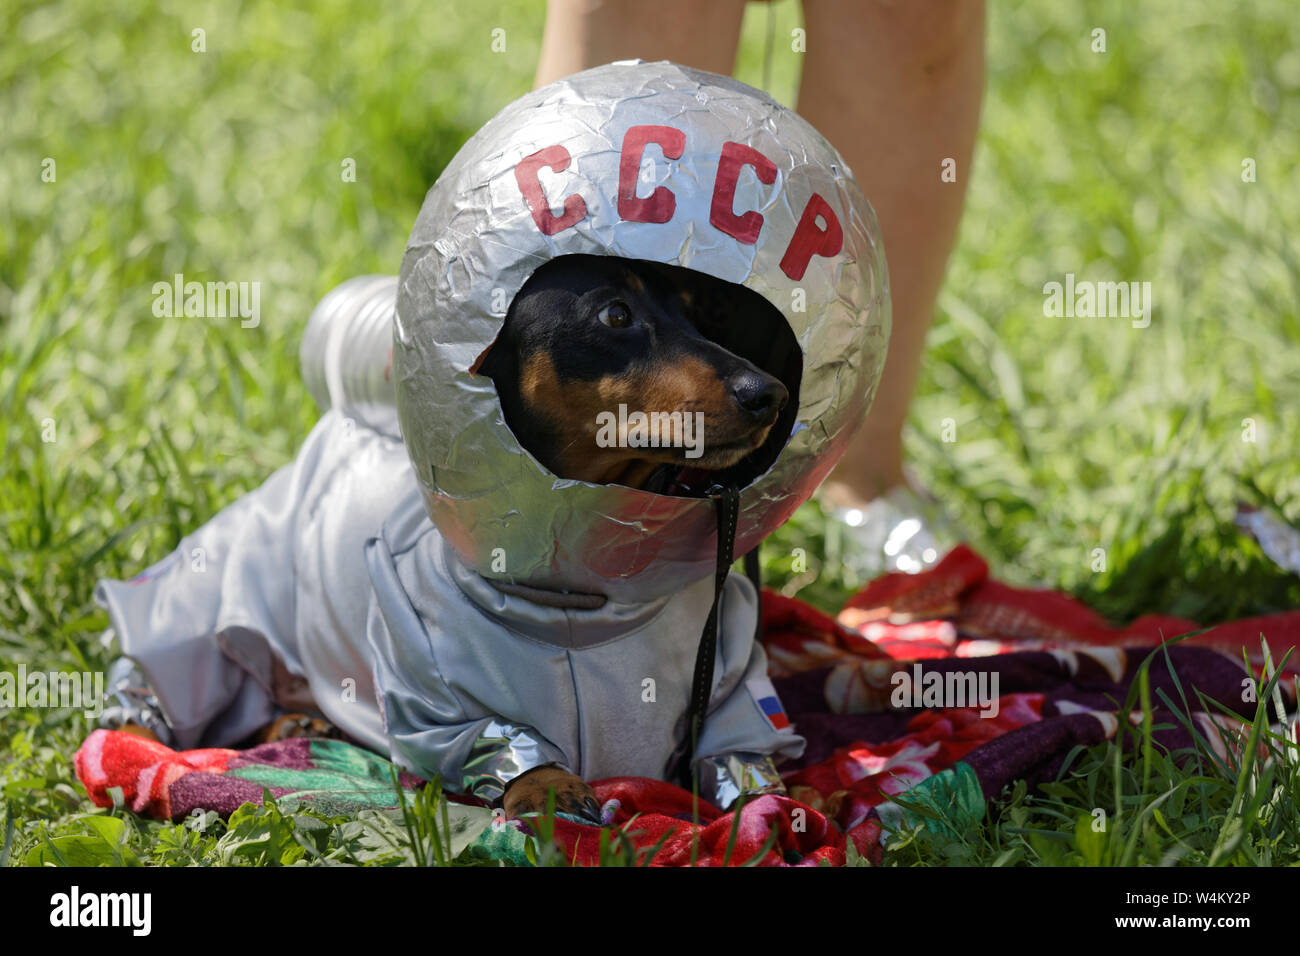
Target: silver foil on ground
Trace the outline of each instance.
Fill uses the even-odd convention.
[[[1282,568],[1294,573],[1300,573],[1300,533],[1275,512],[1239,504],[1234,523],[1257,541],[1266,555]]]
[[[772,758],[766,754],[748,753],[731,753],[724,755],[704,758],[698,761],[701,798],[724,810],[729,809],[742,794],[751,797],[767,793],[784,794],[786,790]]]

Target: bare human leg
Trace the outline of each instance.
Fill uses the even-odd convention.
[[[745,3],[741,0],[655,0],[654,4],[624,0],[552,0],[548,4],[544,36],[535,85],[539,87],[569,74],[616,60],[635,58],[654,60],[666,59],[699,69],[730,76],[733,69]]]
[[[858,507],[903,481],[902,432],[945,267],[956,236],[971,164],[983,93],[985,12],[983,0],[804,0],[807,50],[798,105],[800,113],[836,146],[858,178],[880,221],[891,282],[893,328],[884,375],[867,419],[823,489],[823,500],[834,506]],[[956,182],[941,181],[942,162],[955,159]]]
[[[822,501],[835,508],[856,508],[904,486],[902,433],[944,270],[954,243],[968,181],[983,94],[985,0],[804,0],[807,46],[798,110],[837,147],[857,176],[878,215],[884,239],[893,299],[893,331],[884,374],[869,415],[822,491]],[[744,0],[663,0],[653,5],[592,0],[551,0],[536,81],[538,86],[583,69],[621,58],[667,59],[723,74],[732,73],[744,8]],[[921,539],[917,552],[927,564],[935,552]],[[941,179],[942,163],[951,159],[955,181]],[[881,517],[887,527],[896,520],[891,513]],[[915,559],[907,570],[921,569]]]

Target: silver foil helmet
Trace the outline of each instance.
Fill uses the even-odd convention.
[[[552,475],[524,449],[506,424],[493,381],[471,371],[496,339],[512,300],[537,268],[562,254],[611,255],[684,267],[754,290],[781,313],[803,354],[793,429],[773,465],[742,488],[735,553],[744,554],[784,522],[826,477],[865,416],[882,371],[890,329],[886,266],[875,214],[839,154],[803,119],[765,94],[732,79],[663,62],[622,61],[576,74],[523,96],[503,109],[464,145],[428,192],[409,239],[400,272],[394,331],[393,371],[402,433],[432,520],[463,559],[486,577],[544,588],[602,594],[614,601],[636,603],[663,596],[715,571],[715,513],[710,499],[656,494],[618,485],[596,485]]]

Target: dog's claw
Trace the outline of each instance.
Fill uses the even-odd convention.
[[[524,774],[510,783],[503,798],[503,805],[508,817],[512,818],[527,813],[540,813],[545,811],[548,791],[555,791],[554,806],[556,810],[576,817],[587,818],[591,806],[596,806],[595,820],[599,821],[600,813],[590,789],[580,778],[556,767],[541,767]]]
[[[262,730],[259,736],[262,743],[276,742],[294,738],[336,738],[340,736],[338,729],[326,720],[296,713],[281,716]]]

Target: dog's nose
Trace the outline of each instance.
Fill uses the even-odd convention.
[[[780,381],[766,374],[745,372],[733,377],[730,382],[731,391],[738,404],[756,424],[772,424],[788,401],[788,391]]]

